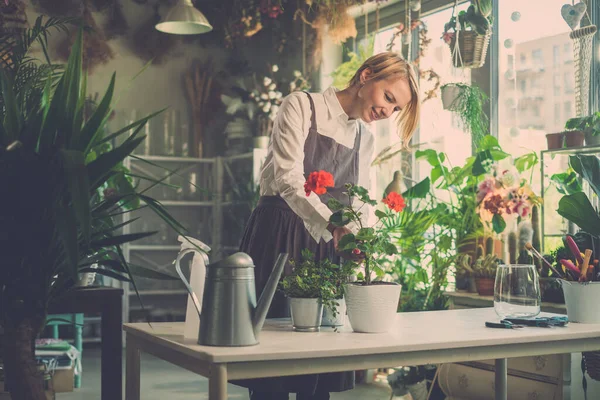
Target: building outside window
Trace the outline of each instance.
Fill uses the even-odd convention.
[[[559,66],[560,64],[560,46],[558,45],[554,45],[553,48],[553,62],[555,67]]]

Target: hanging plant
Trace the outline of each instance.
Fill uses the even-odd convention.
[[[488,133],[488,118],[484,111],[483,107],[487,100],[487,96],[478,86],[459,83],[450,83],[442,86],[442,101],[445,109],[456,113],[459,118],[464,129],[472,135],[473,142],[478,146],[483,137]]]
[[[374,47],[375,39],[374,36],[368,39],[367,43],[359,47],[358,53],[352,52],[348,54],[350,58],[349,60],[339,65],[331,75],[334,79],[333,86],[341,89],[347,87],[352,77],[364,62],[366,60],[374,54]]]
[[[83,14],[83,19],[84,23],[87,28],[83,37],[83,67],[90,75],[93,71],[99,65],[108,63],[114,56],[113,49],[109,46],[102,30],[96,23],[88,7],[84,5]],[[75,39],[75,35],[70,35],[58,46],[57,51],[59,58],[66,61],[69,57]]]
[[[8,3],[2,2],[0,4],[0,33],[3,35],[9,35],[18,34],[29,27],[25,10],[26,6],[24,2],[20,0],[12,0]]]
[[[175,48],[177,41],[176,36],[161,32],[155,29],[155,25],[160,21],[159,6],[157,2],[154,6],[154,15],[138,28],[133,35],[132,40],[132,51],[140,58],[146,62],[151,60],[154,65],[162,64],[166,59],[171,50]]]

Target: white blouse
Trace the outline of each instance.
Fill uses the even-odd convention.
[[[332,239],[331,233],[326,229],[331,212],[325,203],[313,192],[307,197],[304,190],[304,145],[310,127],[311,111],[308,96],[303,92],[293,92],[284,99],[275,119],[268,152],[259,182],[261,195],[270,196],[279,194],[296,214],[303,220],[306,229],[318,243],[322,238],[326,243]],[[315,106],[317,130],[320,134],[331,138],[340,144],[353,149],[359,123],[363,123],[359,154],[359,168],[358,185],[369,188],[369,167],[374,153],[374,137],[362,121],[349,119],[338,100],[335,88],[331,87],[322,94],[311,93]],[[366,221],[371,210],[365,205],[361,210],[363,214],[363,220]],[[349,226],[350,229],[356,232],[357,226]]]

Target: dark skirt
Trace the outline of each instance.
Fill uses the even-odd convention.
[[[339,262],[339,258],[335,253],[332,240],[328,244],[321,240],[318,244],[307,231],[301,218],[297,216],[280,196],[262,196],[251,216],[246,227],[240,246],[240,250],[250,255],[254,262],[257,294],[262,293],[279,253],[288,253],[291,260],[300,260],[302,250],[308,248],[313,252],[318,260],[329,258],[334,262]],[[337,392],[354,389],[354,371],[319,374],[234,381],[232,383],[260,391],[298,393],[313,393],[317,391]],[[268,313],[268,318],[278,318],[289,317],[289,308],[287,300],[279,290],[274,297]],[[285,267],[284,274],[289,274],[292,266],[288,263]]]

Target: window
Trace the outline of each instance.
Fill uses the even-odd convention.
[[[570,29],[561,17],[560,12],[544,14],[544,23],[540,23],[539,1],[504,0],[498,1],[499,13],[497,21],[500,27],[498,41],[503,44],[507,39],[512,39],[513,47],[499,46],[500,59],[506,60],[511,53],[515,55],[516,64],[511,74],[515,76],[515,83],[503,79],[499,79],[498,113],[499,117],[498,128],[499,141],[504,150],[515,157],[533,151],[538,152],[547,148],[545,134],[562,131],[566,119],[573,116],[575,103],[574,86],[574,68],[572,48],[572,42],[569,37]],[[562,222],[555,213],[546,213],[545,230],[547,234],[560,233]],[[560,196],[557,192],[551,193],[549,189],[545,195],[545,205],[551,210],[556,210]],[[546,166],[544,173],[549,176],[566,169],[567,165],[561,165],[557,162]],[[544,6],[551,10],[559,10],[565,2],[564,0],[543,0]],[[533,190],[540,195],[540,178],[538,173],[533,175]],[[531,81],[533,86],[537,78],[540,88],[534,92],[527,88],[526,79]],[[515,89],[518,89],[516,103],[511,110],[507,105],[507,100],[515,97]],[[511,19],[511,14],[518,9],[522,17],[516,22]],[[508,72],[509,65],[504,70],[501,64],[499,72],[501,77]],[[546,249],[555,249],[547,245]],[[553,220],[547,217],[552,214]]]
[[[574,93],[574,79],[573,72],[569,71],[571,72],[565,72],[564,75],[564,83],[565,93],[567,93],[565,94]]]
[[[558,73],[554,73],[553,78],[553,90],[554,96],[560,96],[560,74]]]
[[[532,61],[535,67],[543,67],[544,65],[543,54],[541,49],[536,49],[532,51]]]

